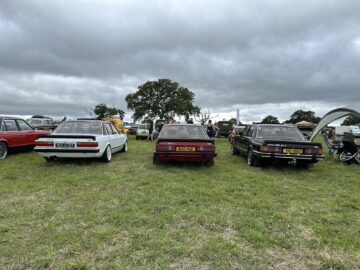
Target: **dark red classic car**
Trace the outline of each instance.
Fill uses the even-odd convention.
[[[173,161],[196,162],[201,162],[208,166],[214,165],[214,157],[216,156],[214,140],[210,139],[201,125],[187,124],[165,124],[163,127],[156,142],[156,147],[153,156],[153,163],[158,164],[162,162]]]
[[[46,131],[34,130],[27,122],[20,118],[3,116],[0,116],[0,159],[4,159],[10,151],[17,150],[33,148],[35,145],[35,140],[41,135],[46,135],[51,132]]]

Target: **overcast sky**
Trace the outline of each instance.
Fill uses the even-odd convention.
[[[190,0],[186,1],[154,0],[75,1],[3,0],[0,4],[0,114],[35,114],[84,116],[88,109],[101,102],[127,110],[124,98],[128,93],[136,91],[137,87],[147,81],[168,78],[176,81],[196,93],[196,104],[221,118],[234,117],[239,107],[242,121],[258,121],[270,113],[285,121],[296,109],[313,110],[319,117],[335,107],[347,107],[360,111],[360,0],[310,0],[292,1]]]

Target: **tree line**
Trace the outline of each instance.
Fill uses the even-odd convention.
[[[184,116],[187,121],[191,116],[202,123],[210,119],[210,111],[202,111],[199,106],[194,106],[195,94],[187,88],[180,85],[176,82],[169,79],[160,79],[156,81],[149,81],[139,86],[136,92],[128,94],[125,99],[127,103],[127,108],[133,112],[133,118],[135,122],[142,119],[153,119],[158,117],[161,119],[172,120],[177,116]],[[316,112],[310,111],[297,110],[289,117],[291,118],[283,123],[295,124],[301,121],[306,121],[316,124],[322,119],[314,114]],[[124,114],[123,110],[113,107],[107,107],[106,104],[102,103],[95,106],[93,111],[97,118],[101,119],[108,115]],[[268,115],[260,122],[266,124],[279,124],[280,122],[276,116]],[[343,125],[353,125],[360,122],[360,118],[353,116],[349,116],[344,120]]]

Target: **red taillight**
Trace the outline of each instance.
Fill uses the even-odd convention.
[[[161,145],[157,145],[156,150],[161,152],[165,152],[174,151],[175,149],[176,148],[172,145],[163,145],[159,144]]]
[[[37,146],[46,147],[52,147],[54,146],[54,142],[42,141],[35,141],[35,145]]]
[[[304,152],[306,153],[304,154],[318,155],[322,155],[322,149],[320,148],[306,148]]]
[[[265,152],[273,152],[273,153],[277,152],[281,152],[282,150],[283,149],[279,146],[275,146],[261,145],[259,149],[260,151]]]
[[[204,146],[200,146],[198,147],[198,151],[214,151],[215,148],[214,145],[206,145]]]
[[[79,142],[78,144],[77,142],[77,147],[98,147],[98,142]]]

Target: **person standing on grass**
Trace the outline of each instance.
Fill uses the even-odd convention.
[[[150,119],[148,120],[149,128],[149,133],[147,139],[148,140],[152,141],[152,135],[154,127],[154,123],[153,123],[152,119]]]
[[[209,120],[207,126],[207,133],[209,137],[214,137],[214,127],[211,120]]]

